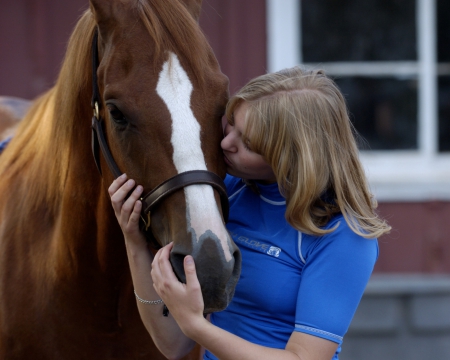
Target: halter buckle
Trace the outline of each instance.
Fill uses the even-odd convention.
[[[93,114],[94,112],[94,116],[98,121],[99,117],[99,106],[97,100],[94,105]]]
[[[145,231],[148,231],[149,227],[150,229],[151,219],[151,212],[149,212],[151,211],[147,212],[147,219],[145,219],[142,215],[142,214],[140,215],[141,219],[143,222],[145,226]]]

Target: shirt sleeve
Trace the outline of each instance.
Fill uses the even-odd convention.
[[[366,239],[356,234],[349,228],[344,219],[340,217],[339,227],[331,233],[320,237],[315,237],[304,235],[300,248],[305,262],[298,294],[295,322],[295,331],[301,332],[320,337],[341,344],[344,335],[347,331],[367,284],[378,256],[378,244],[376,239]]]

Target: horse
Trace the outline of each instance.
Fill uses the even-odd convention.
[[[117,175],[124,172],[144,187],[142,226],[151,248],[175,242],[169,259],[180,281],[185,281],[182,262],[185,255],[190,254],[194,257],[205,303],[205,314],[225,308],[231,299],[240,273],[240,253],[225,228],[227,205],[222,180],[226,173],[220,143],[222,135],[221,120],[228,97],[228,82],[198,24],[202,0],[90,0],[89,7],[80,18],[70,38],[61,70],[54,86],[34,101],[0,158],[0,359],[165,359],[151,340],[138,314],[123,236],[112,209],[107,189]],[[185,359],[198,358],[197,351]]]

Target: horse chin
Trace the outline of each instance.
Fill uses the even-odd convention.
[[[194,258],[198,278],[201,286],[204,303],[204,313],[207,314],[224,310],[230,303],[234,295],[236,285],[239,278],[241,267],[241,254],[237,247],[234,247],[233,258],[227,262],[216,243],[211,239],[205,239],[202,243],[199,249],[194,249],[191,253]],[[178,246],[175,244],[170,255],[170,259],[175,273],[181,282],[186,283],[183,262],[185,256],[190,253],[182,246]]]
[[[231,277],[224,290],[221,297],[220,295],[214,292],[210,294],[206,289],[214,288],[215,284],[205,284],[202,288],[203,293],[204,301],[204,313],[207,314],[222,311],[227,308],[233,297],[235,291],[235,287],[237,283],[238,277]]]

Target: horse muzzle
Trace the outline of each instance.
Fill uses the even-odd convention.
[[[181,244],[175,244],[170,255],[170,260],[175,273],[181,282],[186,283],[186,278],[184,270],[184,257],[189,254],[193,256],[196,267],[197,275],[201,286],[204,303],[204,313],[207,314],[224,310],[232,300],[236,285],[239,279],[241,268],[241,255],[239,250],[227,233],[227,239],[219,239],[213,232],[207,232],[200,237],[198,241],[190,250]],[[221,244],[224,240],[226,241],[232,254],[231,259],[225,253]]]

